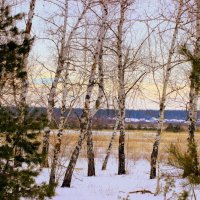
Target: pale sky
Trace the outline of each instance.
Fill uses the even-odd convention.
[[[46,91],[46,86],[43,85],[43,83],[47,84],[47,85],[51,83],[51,76],[53,74],[42,68],[39,62],[44,63],[46,67],[52,70],[55,70],[54,56],[56,52],[54,43],[49,40],[43,39],[41,38],[48,38],[48,34],[47,30],[51,26],[40,17],[45,18],[53,15],[58,9],[52,4],[50,4],[42,0],[38,0],[36,3],[36,7],[35,16],[33,22],[32,35],[36,37],[35,43],[30,56],[32,69],[31,70],[36,74],[33,78],[34,83],[43,90],[39,97],[40,98],[46,99],[46,95],[44,91]],[[158,7],[159,3],[158,4],[159,0],[137,0],[133,7],[133,9],[128,12],[128,22],[125,26],[129,26],[131,23],[131,28],[127,31],[126,38],[126,42],[127,44],[131,42],[135,44],[132,48],[136,48],[147,35],[146,23],[142,21],[148,17],[151,18],[158,16],[160,11],[164,10],[167,16],[172,16],[175,8],[173,6],[170,1],[164,1],[162,10]],[[152,74],[144,79],[144,81],[140,89],[143,92],[138,92],[137,96],[133,90],[127,98],[127,108],[134,109],[158,109],[158,101],[159,103],[158,93],[155,85],[153,81]],[[177,97],[176,93],[172,94],[171,98],[167,100],[167,109],[185,109],[185,101],[187,101],[188,95],[188,90],[184,89]],[[157,49],[159,45],[160,41],[154,39],[158,36],[156,32],[152,34],[151,41],[154,47],[152,53],[156,55],[162,48],[163,51],[167,53],[167,46],[170,42],[169,43],[170,36],[172,32],[168,31],[164,36],[160,50]],[[178,67],[172,75],[176,82],[176,77],[184,80],[185,66],[182,68]],[[26,1],[26,3],[22,4],[15,8],[14,12],[22,11],[27,13],[29,5],[28,6],[29,1]],[[70,18],[69,23],[73,24],[74,14],[76,15],[76,5],[70,6],[69,13],[73,18]],[[159,82],[158,87],[161,87],[162,71],[161,69],[155,76],[157,81]],[[158,21],[152,20],[149,23],[151,27],[155,27]],[[147,43],[144,49],[142,50],[141,55],[147,53]],[[165,23],[159,28],[164,29],[167,24]],[[58,17],[56,15],[56,23],[59,24]],[[81,107],[82,102],[77,104],[78,107]],[[168,23],[168,26],[171,27],[173,25]],[[21,27],[25,26],[21,23]],[[180,39],[182,36],[180,34]],[[35,61],[36,60],[40,62]]]

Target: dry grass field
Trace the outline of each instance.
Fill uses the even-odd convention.
[[[145,159],[149,160],[150,158],[152,147],[154,141],[155,135],[155,131],[149,132],[151,131],[139,131],[126,131],[126,138],[125,149],[127,158],[132,160]],[[183,150],[186,149],[187,141],[187,132],[176,133],[168,132],[163,132],[160,147],[160,160],[163,161],[167,159],[167,152],[170,145],[172,143],[179,145]],[[96,132],[94,131],[93,139],[94,143],[94,149],[95,157],[98,158],[103,159],[111,137],[111,131],[109,135],[104,133],[109,131],[101,132],[100,131]],[[78,136],[78,132],[69,134],[66,132],[62,138],[62,157],[68,159],[75,144],[76,144]],[[117,135],[115,139],[112,151],[112,156],[117,158],[118,154],[118,140],[119,136]],[[87,152],[86,143],[85,141],[80,155],[81,158],[87,158]],[[55,143],[56,134],[52,134],[50,139],[51,139],[50,143],[52,148]],[[200,132],[196,132],[196,139],[198,145],[200,142]],[[199,154],[200,152],[200,148],[198,148]],[[52,156],[52,150],[51,153]]]

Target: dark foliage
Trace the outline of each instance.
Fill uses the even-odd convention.
[[[183,178],[187,178],[190,184],[196,185],[200,184],[200,167],[198,162],[195,162],[195,160],[196,156],[191,154],[191,152],[196,152],[196,145],[195,143],[191,144],[191,142],[188,147],[189,150],[187,151],[183,151],[180,146],[172,144],[171,145],[169,149],[169,164],[183,170],[183,175],[182,173]]]
[[[47,196],[53,195],[53,191],[45,184],[37,185],[35,182],[35,177],[40,173],[39,166],[42,160],[42,156],[38,151],[40,144],[38,141],[40,130],[43,129],[46,123],[46,119],[45,115],[39,115],[37,111],[29,112],[27,108],[23,107],[26,111],[22,122],[21,117],[21,110],[17,108],[14,110],[8,108],[0,105],[0,183],[0,200],[17,200],[22,197],[36,199],[43,199]],[[24,56],[28,54],[33,40],[24,39],[24,32],[19,30],[15,25],[18,20],[22,19],[23,14],[19,14],[14,16],[10,15],[10,7],[1,5],[0,6],[0,76],[1,90],[6,83],[9,84],[9,79],[22,79],[27,73],[23,71],[24,63]]]
[[[4,200],[11,199],[20,199],[20,197],[26,197],[36,199],[44,199],[45,196],[50,196],[54,193],[52,192],[47,185],[43,184],[39,186],[35,183],[35,178],[40,171],[39,166],[42,160],[42,156],[38,150],[40,143],[37,139],[40,133],[40,129],[44,127],[46,123],[46,120],[43,116],[43,120],[39,114],[38,116],[36,111],[31,113],[27,114],[23,126],[18,123],[18,115],[4,108],[0,108],[0,136],[2,143],[0,147],[0,199]],[[22,164],[22,167],[16,167],[15,164],[16,161]]]
[[[184,131],[180,124],[170,124],[172,123],[168,124],[168,125],[165,130],[171,132],[173,132],[178,133]]]
[[[8,76],[10,78],[23,78],[26,74],[22,69],[24,64],[23,61],[24,61],[24,57],[30,50],[33,40],[34,39],[24,39],[24,31],[19,31],[19,30],[16,26],[17,21],[22,19],[24,15],[25,14],[18,14],[14,16],[11,16],[10,11],[10,7],[8,6],[3,7],[1,4],[0,11],[0,78],[4,81],[3,85],[8,80]],[[7,78],[3,80],[2,78],[3,76],[7,76]]]

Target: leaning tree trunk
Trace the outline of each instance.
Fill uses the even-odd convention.
[[[50,126],[52,122],[54,106],[55,102],[55,98],[57,86],[62,72],[64,67],[64,59],[63,61],[64,55],[62,55],[63,53],[64,45],[62,42],[61,51],[61,55],[58,62],[58,67],[55,74],[55,77],[51,86],[51,87],[48,99],[47,115],[47,119],[48,121],[47,125],[44,129],[43,146],[42,150],[43,158],[42,167],[48,168],[49,167],[48,160],[49,142],[49,140],[51,129],[50,131]]]
[[[106,156],[103,163],[102,168],[102,170],[106,170],[107,165],[108,161],[112,148],[113,144],[117,131],[119,123],[119,118],[117,117],[114,128],[111,139],[110,140],[109,145],[106,152]]]
[[[90,110],[90,101],[92,93],[95,84],[95,80],[96,64],[97,66],[96,61],[92,66],[91,72],[88,85],[87,88],[87,90],[85,98],[85,102],[83,112],[81,116],[80,123],[80,133],[78,141],[76,146],[73,152],[72,153],[69,164],[67,168],[63,182],[62,187],[70,187],[71,183],[71,181],[74,169],[79,156],[80,151],[82,147],[82,144],[88,132],[89,126],[89,120],[92,119],[92,118],[98,109],[101,103],[102,99],[99,99],[98,107],[96,107],[93,111],[92,113]],[[93,161],[92,163],[90,158],[89,161],[88,165],[90,168],[94,168],[94,163]],[[89,148],[91,154],[93,153],[93,149]],[[92,171],[92,170],[88,168],[88,171]],[[93,136],[92,135],[90,131],[90,136],[91,136]],[[91,141],[91,137],[90,138]]]
[[[44,130],[43,145],[42,153],[44,157],[42,165],[44,167],[49,167],[48,160],[49,144],[50,130],[51,132],[50,127],[52,120],[53,111],[55,102],[56,91],[57,87],[62,71],[63,71],[66,58],[69,52],[69,45],[73,36],[77,29],[86,12],[89,7],[90,4],[84,8],[81,14],[69,35],[67,41],[64,40],[66,40],[67,26],[67,19],[68,11],[65,11],[65,18],[63,27],[63,36],[61,42],[61,50],[58,61],[58,66],[55,75],[55,77],[51,86],[48,99],[47,116],[48,121],[47,126]],[[65,5],[69,6],[68,5],[68,1],[66,0]],[[67,9],[66,7],[65,10]]]
[[[56,170],[58,165],[58,161],[61,149],[61,141],[63,133],[63,131],[65,123],[66,104],[67,94],[67,83],[68,77],[69,63],[68,63],[65,70],[64,80],[63,84],[62,93],[62,100],[61,113],[59,125],[59,128],[56,140],[56,144],[54,150],[54,155],[52,164],[51,169],[49,182],[49,186],[52,187],[55,185],[56,179]]]
[[[150,179],[152,179],[156,177],[156,166],[158,154],[160,141],[161,135],[163,129],[164,117],[164,112],[165,108],[164,104],[166,100],[165,98],[162,98],[160,105],[159,117],[159,121],[158,124],[156,136],[153,146],[153,150],[151,156],[151,164]]]
[[[83,112],[81,116],[80,123],[80,133],[78,141],[76,146],[73,152],[72,153],[69,164],[67,168],[63,182],[62,187],[70,187],[71,183],[71,181],[74,169],[79,156],[80,151],[82,147],[83,142],[88,133],[91,135],[88,135],[88,140],[91,142],[92,140],[92,136],[91,123],[90,121],[98,110],[103,98],[103,96],[97,96],[99,97],[96,101],[96,105],[94,109],[90,110],[90,101],[95,82],[96,62],[95,62],[92,67],[86,94],[85,98],[85,102]],[[91,144],[90,142],[90,146],[88,148],[88,174],[89,176],[89,171],[94,173],[95,172],[95,168],[93,159],[94,157],[93,148],[91,148]],[[102,56],[98,56],[98,57],[102,59]],[[98,40],[100,42],[101,40],[102,39]],[[101,38],[104,39],[104,38],[105,37]],[[90,132],[87,131],[89,130]]]
[[[183,3],[183,0],[181,0],[179,3],[179,7],[177,16],[176,21],[176,23],[174,31],[172,38],[171,46],[169,52],[169,54],[167,62],[166,69],[163,86],[162,96],[160,101],[159,120],[158,124],[156,137],[153,146],[153,148],[151,156],[151,162],[150,179],[154,179],[156,176],[156,166],[159,149],[159,147],[161,136],[163,130],[164,118],[165,105],[166,101],[167,91],[168,84],[172,68],[171,65],[172,58],[175,47],[177,37],[178,33],[178,27],[180,23],[181,19]]]
[[[102,100],[104,96],[104,79],[103,60],[103,39],[102,41],[99,45],[99,51],[98,49],[99,55],[97,60],[98,66],[98,78],[99,82],[98,87],[98,95],[95,103],[95,107],[90,111],[90,116],[88,124],[87,145],[88,159],[88,176],[95,176],[95,171],[94,152],[93,148],[92,131],[92,119],[96,112],[99,108],[101,104]],[[107,8],[105,5],[104,10],[106,16],[107,13]],[[103,38],[104,40],[106,30],[104,30],[104,34]],[[104,20],[106,20],[105,18]]]
[[[105,36],[107,24],[106,25],[108,12],[107,9],[107,1],[103,1],[102,3],[101,1],[102,9],[102,24],[99,31],[99,37],[98,35],[96,50],[94,58],[94,62],[92,66],[89,79],[89,84],[88,82],[87,88],[84,107],[80,122],[80,133],[78,141],[76,146],[73,152],[72,153],[69,164],[67,168],[63,182],[62,187],[70,187],[71,183],[71,181],[74,169],[79,156],[80,151],[82,147],[82,144],[85,138],[88,128],[90,118],[92,118],[98,109],[102,101],[103,96],[102,95],[97,99],[95,108],[91,112],[90,109],[90,101],[93,89],[94,89],[95,83],[95,76],[97,65],[102,58],[102,46]]]
[[[118,27],[117,42],[117,47],[118,67],[118,83],[119,87],[118,92],[118,97],[119,117],[119,129],[120,133],[119,140],[118,154],[119,158],[118,169],[118,175],[123,174],[125,174],[125,97],[126,99],[125,90],[125,83],[124,81],[125,71],[122,60],[122,41],[123,29],[123,25],[125,20],[126,2],[122,2],[121,4],[120,15],[120,19]]]
[[[64,122],[64,118],[62,115],[60,119],[60,124],[58,125],[60,125],[57,135],[56,142],[54,150],[53,162],[52,163],[51,169],[49,182],[49,186],[52,187],[55,185],[56,181],[56,171],[58,163],[58,160],[61,148],[61,141],[63,133],[63,127],[62,129]]]
[[[95,176],[95,170],[94,153],[93,147],[92,130],[92,119],[95,114],[99,108],[101,104],[102,100],[104,96],[104,80],[103,63],[103,41],[100,45],[99,54],[100,52],[98,59],[97,58],[98,64],[98,77],[99,81],[98,92],[98,96],[95,102],[95,106],[90,112],[90,116],[88,121],[87,140],[87,147],[88,165],[88,176]]]
[[[91,91],[88,91],[85,100],[85,107],[82,114],[80,122],[80,128],[81,128],[79,137],[78,142],[73,152],[72,153],[69,164],[66,171],[64,179],[62,185],[62,187],[70,187],[72,176],[77,160],[79,156],[80,151],[82,147],[82,144],[85,138],[86,134],[87,126],[88,126],[89,110],[89,100],[91,96]],[[89,88],[90,90],[93,89],[93,83]]]

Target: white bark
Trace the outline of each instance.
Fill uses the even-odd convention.
[[[190,77],[190,89],[189,96],[188,125],[189,136],[188,137],[188,153],[190,154],[192,162],[193,168],[193,173],[197,176],[199,176],[199,165],[197,149],[195,140],[195,136],[197,117],[197,106],[199,91],[200,89],[199,80],[198,80],[200,76],[199,72],[200,71],[196,69],[196,62],[198,61],[194,60],[196,61],[192,61],[192,67]],[[195,0],[196,6],[196,10],[197,12],[195,13],[196,17],[196,43],[194,55],[195,59],[200,59],[200,11],[199,13],[200,7],[200,0]],[[184,176],[188,176],[187,171],[184,171]],[[200,63],[199,60],[198,63]]]
[[[47,111],[48,125],[44,130],[43,148],[43,152],[44,158],[43,167],[48,167],[48,159],[49,143],[50,127],[49,127],[52,121],[52,118],[55,101],[56,91],[57,87],[61,74],[64,69],[64,65],[68,55],[69,55],[70,45],[72,38],[78,28],[79,25],[81,21],[86,13],[88,9],[90,4],[89,4],[84,7],[84,8],[77,21],[69,34],[68,38],[66,40],[67,26],[67,15],[64,19],[63,30],[63,35],[61,43],[61,47],[60,54],[58,58],[58,66],[56,70],[54,79],[52,83],[51,88],[49,93]],[[65,14],[67,14],[68,15],[69,14],[65,12]]]
[[[93,149],[92,130],[92,119],[93,117],[100,107],[100,106],[102,103],[104,95],[104,80],[103,61],[103,42],[105,35],[106,31],[106,27],[100,31],[100,38],[102,38],[102,40],[98,46],[97,45],[98,57],[96,62],[98,65],[98,95],[95,104],[94,108],[92,109],[91,110],[89,116],[90,114],[88,121],[87,140],[87,146],[88,164],[88,176],[95,176],[95,168],[94,153]],[[105,13],[107,12],[107,5],[105,5],[105,7],[103,3],[103,8]],[[105,22],[108,20],[103,18],[103,23],[105,19]],[[106,13],[105,17],[107,15]]]
[[[118,93],[118,97],[119,117],[119,129],[120,133],[119,140],[118,155],[119,157],[118,174],[125,174],[125,154],[124,150],[125,136],[125,101],[126,97],[125,90],[125,79],[124,81],[125,75],[125,70],[123,64],[122,46],[123,36],[123,27],[125,20],[125,13],[127,9],[127,7],[128,1],[122,1],[120,4],[120,18],[118,26],[117,39],[117,48],[118,68],[118,88],[119,86]]]
[[[193,77],[193,68],[191,71],[191,72],[190,92],[189,93],[189,109],[188,107],[189,113],[189,120],[188,118],[189,126],[189,140],[193,141],[194,139],[194,133],[196,128],[197,116],[197,105],[198,99],[199,87],[195,84],[199,84],[194,82],[196,81],[192,79]],[[195,55],[196,58],[200,57],[200,11],[199,13],[200,5],[200,1],[198,0],[195,1],[196,5],[196,8],[197,12],[195,13],[196,17],[196,38]],[[197,75],[196,73],[195,75]]]
[[[113,131],[109,144],[108,148],[106,152],[106,156],[103,163],[102,168],[102,170],[106,170],[108,160],[111,152],[113,143],[116,135],[117,134],[117,130],[119,125],[119,117],[117,116]]]
[[[156,165],[159,147],[161,136],[163,130],[164,118],[165,105],[166,101],[167,91],[169,80],[172,68],[171,64],[172,60],[172,56],[173,56],[177,38],[179,25],[181,21],[181,18],[183,6],[183,0],[180,0],[179,5],[177,16],[176,18],[176,22],[172,38],[171,45],[169,51],[166,68],[163,84],[162,92],[160,102],[160,106],[159,119],[158,123],[157,132],[154,144],[153,145],[153,150],[151,156],[151,167],[150,178],[152,179],[156,177]]]
[[[20,123],[23,123],[25,115],[26,104],[28,89],[28,58],[29,54],[25,54],[23,60],[23,67],[22,71],[25,74],[21,81],[21,85],[20,100],[19,106],[20,108]],[[31,0],[30,5],[29,11],[28,13],[28,17],[26,25],[24,40],[30,40],[31,36],[30,32],[31,34],[32,23],[34,15],[36,0]]]
[[[57,133],[56,143],[54,149],[54,155],[52,164],[51,169],[49,183],[50,186],[54,186],[56,179],[56,170],[58,163],[58,159],[60,154],[61,146],[61,141],[63,133],[63,129],[65,124],[65,116],[66,108],[67,90],[67,84],[69,72],[69,60],[64,70],[64,77],[62,91],[62,95],[61,110],[61,114],[60,118],[58,134]],[[68,10],[68,0],[65,0],[65,7],[64,22],[63,31],[64,29],[62,43],[63,44],[65,43],[66,30],[67,28]],[[64,45],[61,46],[61,54],[64,58],[64,49],[65,51]],[[65,52],[67,53],[68,60],[69,58],[69,52]]]
[[[100,89],[96,105],[95,106],[92,110],[91,112],[90,107],[90,101],[93,89],[94,89],[95,84],[95,80],[96,68],[100,61],[101,64],[102,54],[102,46],[106,32],[107,28],[108,5],[108,1],[106,0],[101,2],[102,12],[102,22],[97,40],[96,51],[95,50],[94,62],[91,68],[89,80],[87,87],[84,106],[83,112],[81,118],[80,125],[80,129],[81,127],[79,138],[76,146],[71,156],[69,164],[67,169],[65,175],[63,182],[62,187],[70,187],[72,176],[78,157],[84,140],[88,129],[88,124],[90,119],[91,119],[98,109],[101,103],[102,99],[102,92],[103,88]]]

